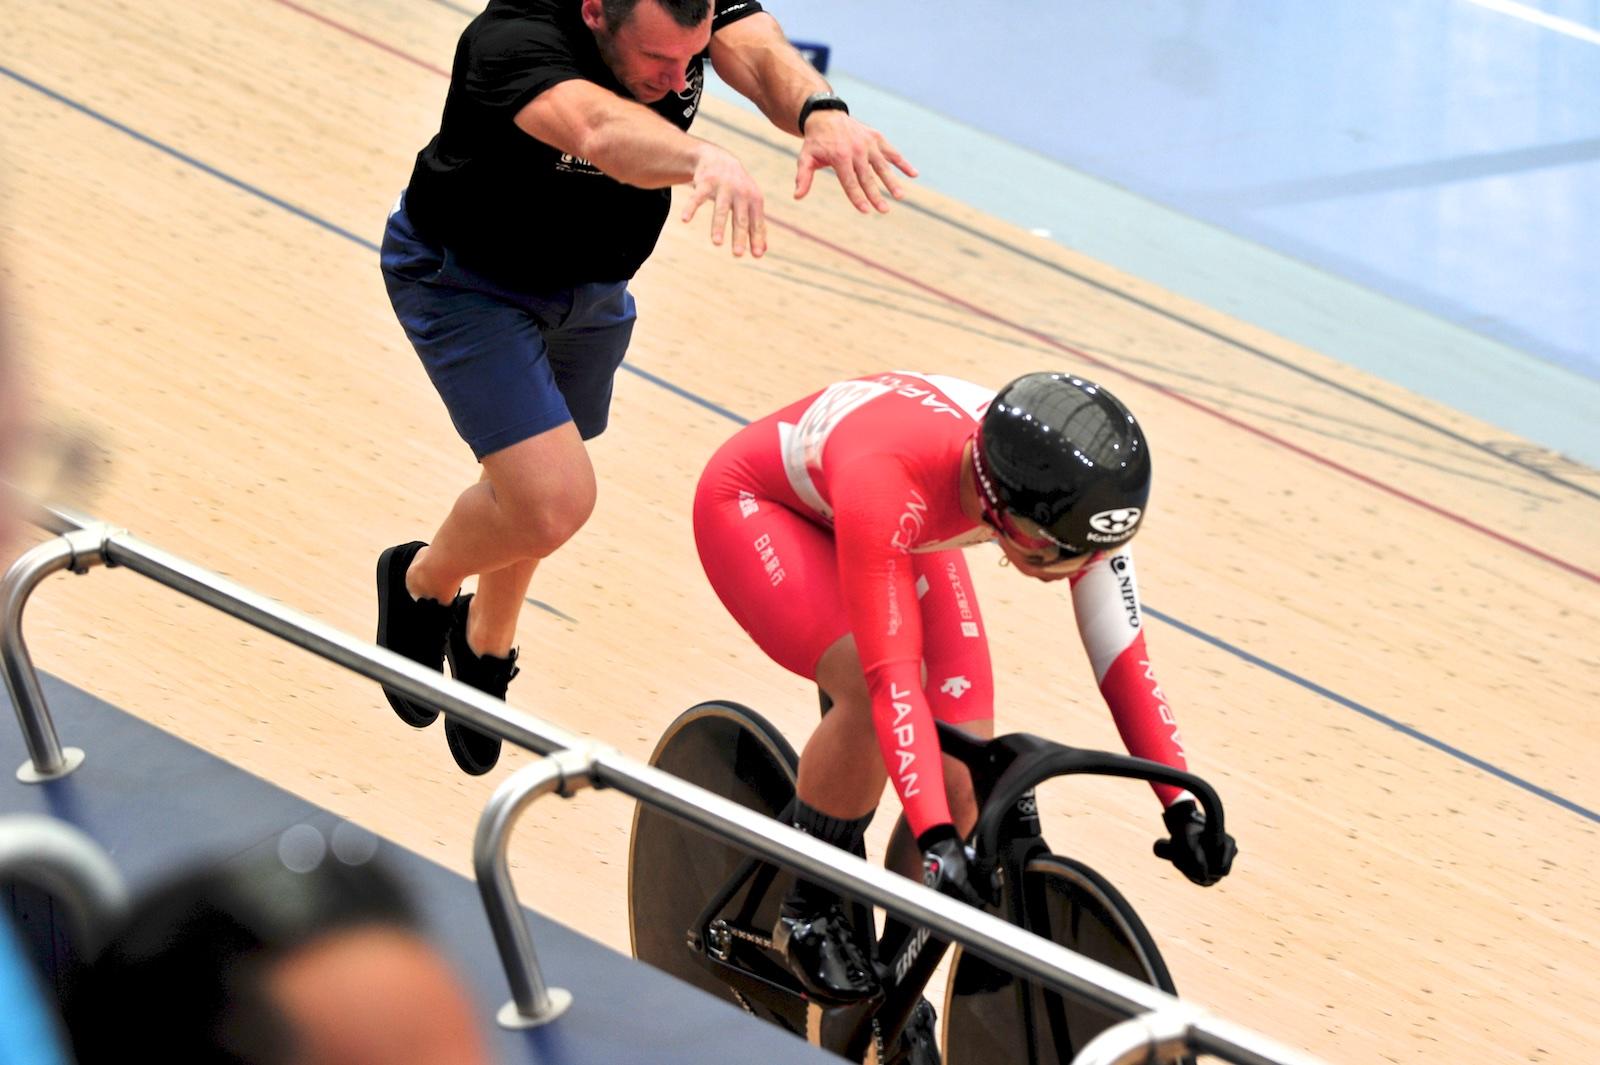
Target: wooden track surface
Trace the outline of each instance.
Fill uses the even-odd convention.
[[[997,385],[1031,368],[1072,367],[1111,386],[1147,423],[1158,473],[1149,524],[1137,547],[1152,652],[1196,767],[1223,790],[1241,853],[1233,878],[1206,892],[1148,855],[1160,821],[1147,789],[1115,783],[1050,789],[1055,842],[1108,874],[1146,916],[1188,998],[1333,1062],[1452,1060],[1567,1062],[1600,1046],[1600,908],[1596,705],[1600,705],[1600,475],[920,189],[888,218],[858,217],[826,179],[803,204],[790,201],[793,153],[773,129],[709,99],[696,132],[732,147],[769,189],[773,249],[763,262],[738,261],[674,221],[635,287],[642,314],[629,364],[739,416],[756,416],[841,376],[885,368],[931,369]],[[371,637],[374,559],[386,544],[429,536],[457,491],[477,475],[387,306],[374,253],[385,214],[437,120],[461,13],[430,0],[220,0],[207,5],[16,0],[0,45],[5,269],[43,420],[92,432],[104,455],[86,510],[344,630]],[[515,751],[489,779],[461,777],[434,730],[400,726],[374,686],[126,572],[52,578],[33,599],[26,628],[37,665],[305,797],[466,874],[475,818],[497,782],[531,756]],[[724,614],[700,574],[687,521],[694,479],[734,421],[634,373],[622,374],[609,431],[593,448],[603,491],[591,526],[541,570],[523,621],[515,705],[644,757],[673,715],[706,697],[747,702],[802,742],[816,711],[807,685],[766,661]],[[1118,746],[1077,642],[1064,592],[1024,582],[977,552],[974,573],[993,633],[1003,729],[1029,729],[1088,746]],[[626,800],[588,794],[535,808],[513,849],[524,902],[625,951]]]

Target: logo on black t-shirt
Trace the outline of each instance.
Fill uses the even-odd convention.
[[[589,160],[567,153],[561,153],[556,163],[556,169],[563,172],[602,175],[602,171]]]
[[[679,100],[687,104],[682,113],[685,119],[692,119],[697,110],[703,87],[703,71],[698,65],[688,72],[686,89],[676,94]]]

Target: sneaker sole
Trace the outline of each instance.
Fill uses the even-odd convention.
[[[391,547],[383,551],[378,561],[376,574],[379,614],[376,642],[381,647],[387,648],[387,624],[390,600],[388,573],[395,554],[411,544]],[[416,729],[426,728],[438,718],[439,711],[432,708],[419,706],[387,686],[382,686],[383,694],[396,715],[407,724]]]
[[[498,762],[503,744],[499,737],[490,736],[469,726],[459,723],[452,718],[447,718],[444,728],[448,747],[459,768],[470,775],[481,776],[491,771]]]

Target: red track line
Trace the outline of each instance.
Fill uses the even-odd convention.
[[[404,61],[445,78],[450,77],[450,72],[408,53],[379,39],[341,23],[290,0],[273,0],[273,1],[298,13],[363,42]]]
[[[1309,460],[1559,568],[1591,583],[1600,584],[1600,573],[1592,572],[1408,493],[1177,392],[1171,388],[1078,349],[1050,335],[1011,320],[790,223],[768,216],[769,225],[792,233],[998,325],[1020,333],[1092,365],[1116,372],[1165,396]],[[305,16],[442,77],[449,78],[449,72],[371,36],[304,7],[292,0],[271,0]]]

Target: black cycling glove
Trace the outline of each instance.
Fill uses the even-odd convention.
[[[918,844],[923,853],[924,884],[942,893],[981,908],[985,901],[970,879],[966,849],[953,826],[946,824],[929,829],[918,838]]]
[[[1204,815],[1193,800],[1183,800],[1165,809],[1163,817],[1171,838],[1157,841],[1154,846],[1155,856],[1168,860],[1191,881],[1202,886],[1211,886],[1228,874],[1237,851],[1236,843],[1230,835],[1223,832],[1219,846],[1208,846]]]

